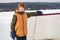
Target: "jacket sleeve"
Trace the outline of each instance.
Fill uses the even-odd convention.
[[[36,13],[27,13],[28,18],[32,16],[36,16],[38,14]]]
[[[15,27],[17,19],[16,15],[13,15],[12,21],[11,24],[11,30],[15,32]]]

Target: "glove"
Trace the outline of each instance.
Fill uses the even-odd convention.
[[[16,33],[12,31],[10,31],[10,35],[12,39],[14,39],[16,35]]]
[[[38,15],[43,15],[42,11],[37,11]]]

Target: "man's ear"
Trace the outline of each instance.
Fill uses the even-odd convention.
[[[16,8],[15,12],[19,12],[18,8],[17,10]]]

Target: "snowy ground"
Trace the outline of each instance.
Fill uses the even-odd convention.
[[[49,39],[53,39],[60,40],[60,15],[50,15],[48,16],[37,16],[36,18],[36,16],[28,18],[28,34],[27,39],[29,40],[33,40],[34,38],[34,40],[47,39],[48,38]],[[0,12],[0,40],[12,40],[10,36],[10,26],[11,22],[14,12]],[[35,29],[35,34],[34,31],[34,27]],[[35,24],[36,22],[36,26]]]

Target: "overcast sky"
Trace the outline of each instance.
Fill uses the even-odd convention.
[[[0,3],[4,3],[15,2],[60,2],[60,0],[0,0]]]

